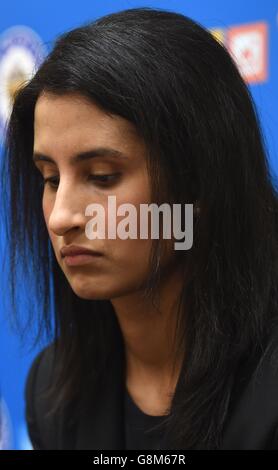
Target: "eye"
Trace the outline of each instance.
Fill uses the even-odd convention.
[[[92,180],[97,182],[101,185],[107,185],[112,182],[113,182],[119,177],[120,173],[115,173],[111,174],[101,174],[89,175],[89,180]],[[58,189],[57,188],[59,184],[59,178],[57,177],[47,177],[49,178],[44,178],[43,181],[44,186],[48,184],[51,188],[56,189]]]
[[[51,188],[53,188],[57,189],[57,187],[59,183],[59,179],[56,177],[47,177],[49,178],[44,178],[43,181],[44,187],[47,183]]]
[[[99,174],[91,175],[90,174],[89,179],[97,182],[103,185],[106,185],[110,183],[115,182],[120,175],[120,173],[115,173],[111,174]]]

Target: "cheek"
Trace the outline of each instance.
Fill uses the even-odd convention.
[[[122,239],[118,236],[116,240],[106,240],[107,248],[113,262],[113,267],[116,273],[115,279],[120,278],[125,280],[130,279],[131,282],[137,279],[142,281],[147,277],[150,266],[149,265],[152,245],[159,240],[151,239],[151,234],[152,218],[150,212],[148,215],[148,239],[140,238],[140,205],[144,204],[148,205],[152,202],[151,197],[150,185],[148,179],[147,174],[141,174],[135,184],[125,186],[121,192],[117,193],[117,208],[122,204],[130,203],[136,208],[137,218],[137,239]],[[161,266],[163,270],[174,261],[174,241],[166,239],[163,242],[163,252],[160,259]],[[162,228],[161,218],[158,230],[161,238],[163,232]],[[125,215],[117,218],[117,221],[125,218]]]
[[[133,217],[129,220],[134,221],[137,227],[137,238],[132,238],[122,239],[119,235],[119,222],[129,217],[128,210],[125,215],[117,216],[117,232],[116,239],[108,239],[105,241],[106,249],[111,261],[111,275],[113,270],[115,280],[128,280],[132,283],[137,280],[140,281],[146,277],[148,273],[150,254],[153,240],[150,237],[150,223],[149,226],[149,239],[140,238],[140,204],[150,204],[150,196],[145,184],[137,185],[130,188],[126,187],[120,192],[116,194],[116,199],[117,208],[123,204],[131,204],[136,209],[136,221]],[[128,232],[133,232],[127,225],[125,229]],[[109,224],[108,215],[106,218],[106,226]],[[136,186],[136,191],[133,190]]]
[[[126,276],[130,276],[132,272],[145,272],[146,270],[150,255],[152,240],[132,239],[124,239],[117,238],[117,240],[110,240],[110,252],[113,259],[115,268],[123,273],[126,272]]]

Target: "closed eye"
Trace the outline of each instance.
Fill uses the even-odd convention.
[[[112,174],[101,174],[89,175],[88,179],[91,180],[95,181],[102,185],[106,185],[112,181],[116,180],[120,173],[114,173]],[[44,178],[43,181],[44,185],[48,185],[52,188],[57,189],[57,188],[59,184],[59,178],[57,177],[47,177],[49,178]]]
[[[121,173],[115,173],[113,174],[100,174],[90,175],[89,178],[90,179],[105,183],[111,181],[112,181],[117,178],[120,174]]]

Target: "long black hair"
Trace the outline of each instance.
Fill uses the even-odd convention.
[[[172,413],[173,441],[176,448],[190,449],[197,445],[210,449],[219,447],[227,418],[237,371],[240,365],[266,349],[266,340],[277,322],[278,303],[277,280],[278,269],[277,242],[278,215],[277,190],[269,165],[267,151],[256,110],[249,90],[229,53],[207,29],[182,14],[155,8],[136,8],[117,12],[89,22],[59,36],[53,48],[31,80],[22,85],[16,94],[7,129],[3,167],[3,185],[8,196],[6,209],[10,247],[12,299],[19,291],[19,282],[15,283],[17,267],[21,264],[27,269],[28,263],[38,299],[42,302],[42,308],[31,313],[36,324],[40,325],[38,337],[46,326],[53,333],[60,373],[52,387],[54,412],[64,401],[71,402],[92,370],[97,380],[106,367],[109,355],[109,337],[118,327],[111,302],[107,300],[84,300],[75,295],[57,263],[48,235],[41,207],[42,191],[41,178],[32,161],[34,108],[39,95],[44,91],[57,94],[80,93],[108,113],[119,115],[133,123],[146,142],[148,150],[148,162],[154,200],[185,204],[198,202],[200,214],[194,221],[194,240],[192,249],[178,254],[184,283],[179,302],[176,347],[183,355],[181,393],[174,395]],[[152,299],[160,272],[158,258],[162,241],[154,245],[147,291]],[[50,312],[53,298],[54,325],[51,329]]]

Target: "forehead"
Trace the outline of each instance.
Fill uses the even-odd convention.
[[[104,111],[95,104],[85,97],[76,93],[60,95],[44,92],[37,100],[34,112],[34,143],[41,145],[55,143],[56,149],[58,144],[67,142],[70,147],[73,144],[84,144],[88,143],[103,144],[108,139],[116,144],[124,141],[133,144],[139,140],[138,134],[134,125],[130,122],[118,115],[110,115]]]

